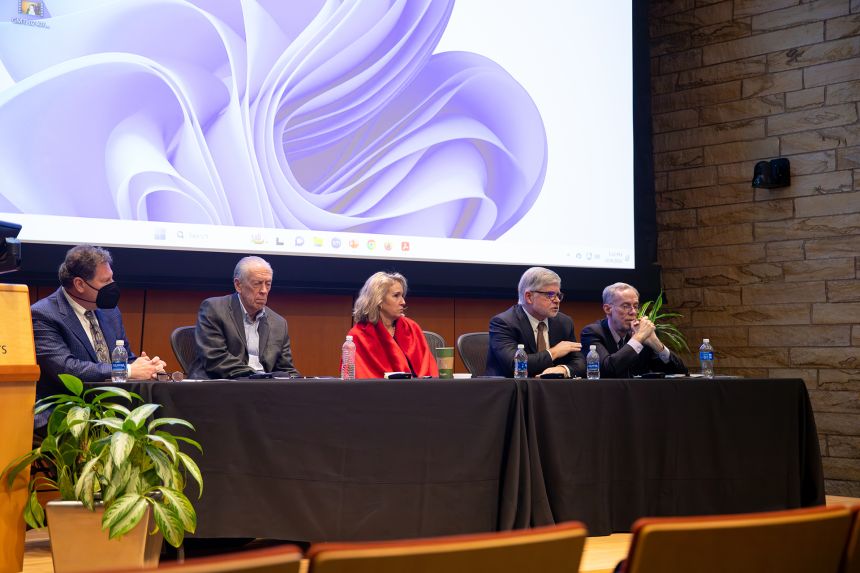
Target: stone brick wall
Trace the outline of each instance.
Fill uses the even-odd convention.
[[[652,0],[650,18],[653,132],[659,256],[669,304],[686,315],[680,326],[692,343],[709,336],[716,348],[718,373],[763,377],[799,377],[805,379],[815,409],[829,494],[860,496],[860,120],[860,0]],[[791,159],[792,186],[769,190],[750,187],[755,162],[782,156]]]

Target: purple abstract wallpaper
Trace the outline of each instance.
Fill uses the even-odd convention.
[[[0,36],[0,212],[291,229],[305,229],[496,240],[526,214],[540,193],[547,166],[547,141],[541,115],[526,90],[501,67],[480,53],[434,52],[453,9],[454,0],[196,0],[49,1],[33,3],[14,1],[17,12],[26,4],[38,4],[42,14],[3,15]]]

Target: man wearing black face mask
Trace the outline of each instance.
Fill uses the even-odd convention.
[[[49,296],[31,305],[37,361],[42,372],[37,385],[37,397],[41,398],[57,393],[67,392],[57,375],[64,373],[75,375],[84,381],[103,381],[111,377],[110,353],[119,339],[124,340],[129,353],[129,378],[138,379],[154,378],[156,372],[163,371],[166,364],[157,357],[149,358],[144,352],[139,358],[134,355],[127,340],[120,311],[116,308],[120,293],[111,268],[112,259],[108,250],[88,245],[80,245],[68,251],[58,273],[62,286]],[[37,418],[36,427],[41,426]]]

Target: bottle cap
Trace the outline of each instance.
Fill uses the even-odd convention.
[[[524,344],[518,344],[517,347],[519,349],[524,349]]]
[[[708,338],[704,338],[703,341],[703,343],[709,343],[709,339]]]
[[[351,335],[347,335],[346,337],[346,341],[351,341],[353,340],[353,336]]]
[[[590,350],[596,350],[596,345],[590,345]]]
[[[124,340],[117,340],[116,342],[116,346],[124,346]]]

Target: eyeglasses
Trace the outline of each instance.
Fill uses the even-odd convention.
[[[617,305],[613,305],[625,312],[628,313],[632,310],[639,311],[640,307],[639,303],[632,304],[627,302]]]
[[[531,291],[533,292],[541,294],[545,296],[551,300],[557,297],[559,301],[562,301],[564,297],[564,293],[560,291],[539,291]]]

